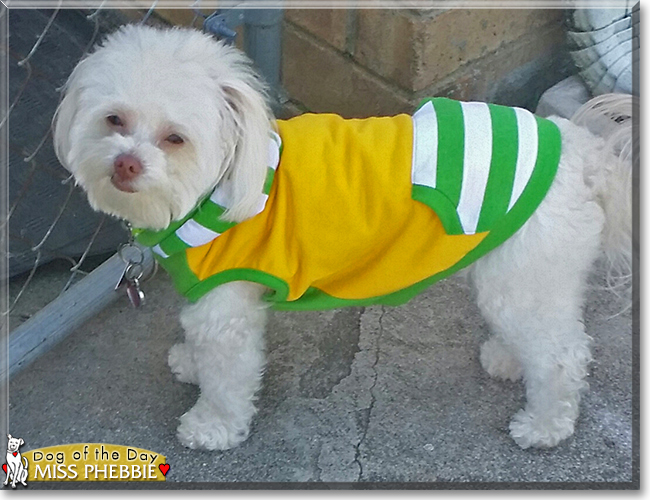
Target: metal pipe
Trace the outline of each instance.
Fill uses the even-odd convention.
[[[271,88],[277,94],[280,84],[282,22],[283,14],[283,9],[245,9],[244,14],[244,50],[257,66]]]
[[[123,294],[124,290],[114,290],[115,285],[124,272],[125,264],[117,253],[102,264],[60,296],[43,308],[31,318],[9,334],[9,378],[13,376],[37,358],[54,347],[77,328]],[[151,251],[143,247],[144,260],[143,264],[145,277],[151,273],[154,263]],[[0,372],[0,380],[5,380],[7,369],[3,367],[4,371]]]
[[[234,43],[236,34],[235,27],[244,25],[244,50],[253,62],[270,88],[271,105],[275,112],[280,110],[287,99],[280,83],[281,75],[282,29],[283,9],[257,9],[247,8],[255,2],[248,2],[229,9],[222,9],[216,11],[204,20],[203,28],[230,44]]]

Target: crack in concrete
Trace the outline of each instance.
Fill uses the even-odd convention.
[[[320,458],[322,451],[323,447],[323,443],[319,440],[318,447],[318,448],[315,454],[315,459],[313,463],[313,466],[316,472],[316,476],[313,480],[317,482],[321,482],[322,481],[321,477],[323,471],[319,464]]]
[[[357,337],[357,348],[355,352],[355,356],[356,358],[356,353],[367,350],[361,348],[361,341],[362,321],[367,308],[363,307],[360,312],[357,318],[356,331],[359,333]],[[355,361],[355,357],[350,362],[348,373],[343,377],[334,385],[330,388],[328,396],[332,394],[336,388],[340,386],[344,382],[352,375],[353,368]]]
[[[383,319],[385,314],[385,310],[384,306],[381,306],[381,313],[378,321],[379,325],[379,334],[378,332],[375,348],[375,358],[371,367],[373,371],[373,381],[371,387],[369,388],[370,398],[370,403],[368,407],[359,411],[362,415],[362,433],[358,443],[354,446],[355,450],[355,457],[353,462],[357,464],[359,471],[357,482],[361,481],[363,476],[363,465],[360,458],[360,450],[361,446],[365,440],[368,432],[371,414],[376,402],[376,398],[374,392],[378,379],[377,365],[379,360],[380,348],[380,343],[383,332]]]

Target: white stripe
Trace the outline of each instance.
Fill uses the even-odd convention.
[[[413,131],[414,137],[412,167],[412,183],[436,188],[437,157],[438,145],[438,128],[437,119],[434,107],[430,100],[418,110],[413,116]]]
[[[534,115],[526,110],[519,108],[514,108],[516,113],[518,132],[518,151],[515,174],[511,198],[508,207],[508,212],[519,198],[528,183],[534,169],[538,153],[538,138],[537,123]]]
[[[489,107],[485,103],[473,102],[461,102],[464,122],[464,153],[462,185],[457,211],[465,234],[475,234],[483,202],[490,169],[492,149],[492,130]]]
[[[276,133],[272,131],[272,136],[269,142],[269,149],[268,166],[274,170],[276,170],[278,166],[280,158],[280,150],[281,140],[280,136]]]
[[[281,138],[278,133],[274,132],[276,131],[271,131],[271,139],[277,143],[278,147],[280,146],[282,142]]]
[[[264,194],[262,194],[257,206],[256,213],[257,214],[261,213],[264,209],[268,200],[268,195]]]
[[[188,219],[183,225],[176,230],[176,235],[187,244],[192,247],[197,247],[208,243],[216,238],[220,233],[215,232],[201,225],[192,219]]]
[[[152,251],[157,254],[166,259],[167,258],[169,257],[162,249],[159,244],[158,244],[153,247],[152,246]]]
[[[230,204],[229,200],[229,196],[225,189],[219,186],[214,191],[210,197],[210,200],[221,207],[228,208]]]

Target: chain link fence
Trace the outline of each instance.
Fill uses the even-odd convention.
[[[107,259],[127,236],[119,221],[93,211],[67,171],[60,165],[54,153],[51,135],[51,121],[60,100],[60,90],[73,68],[99,40],[101,36],[127,21],[121,12],[101,8],[91,11],[61,9],[60,5],[52,10],[5,10],[7,35],[2,41],[8,69],[7,106],[0,125],[7,130],[8,197],[2,222],[3,234],[8,237],[5,247],[7,264],[2,277],[8,280],[8,292],[2,313],[5,332],[3,344],[8,352],[1,374],[6,379],[39,356],[116,297],[111,282],[118,271],[120,258]],[[95,280],[80,280],[94,270],[98,273]]]
[[[51,120],[60,98],[59,90],[76,64],[106,32],[113,30],[128,19],[114,11],[98,9],[90,13],[76,10],[55,9],[49,10],[9,10],[9,45],[5,48],[9,56],[9,108],[3,119],[9,126],[9,204],[7,217],[2,223],[8,225],[9,243],[9,305],[4,314],[9,314],[10,330],[14,329],[96,267],[127,236],[118,221],[92,211],[80,189],[76,188],[68,173],[59,163],[54,154],[51,136]]]

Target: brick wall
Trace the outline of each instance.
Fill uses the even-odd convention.
[[[387,9],[381,10],[347,9],[332,10],[286,9],[285,14],[283,50],[283,84],[292,100],[302,109],[320,112],[336,112],[348,117],[389,114],[411,110],[423,96],[441,95],[466,100],[482,100],[534,108],[542,92],[567,75],[569,66],[564,45],[563,10],[450,9]]]

